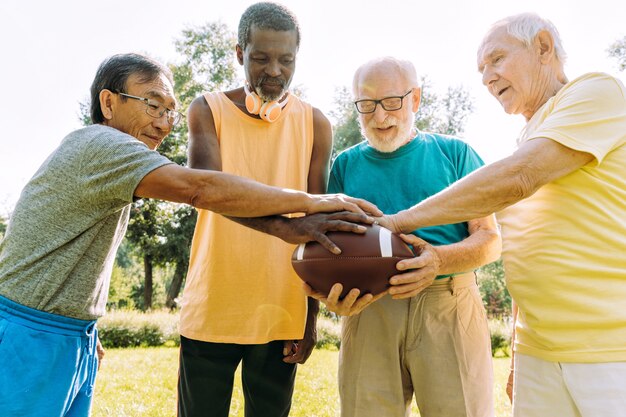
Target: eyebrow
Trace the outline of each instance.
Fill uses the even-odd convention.
[[[499,48],[500,49],[495,49],[493,50],[482,59],[480,64],[478,66],[478,73],[482,73],[484,69],[484,65],[483,63],[493,58],[493,56],[497,55],[503,52],[503,49]]]
[[[150,91],[146,92],[146,97],[149,98],[159,99],[159,100],[164,103],[168,100],[167,99],[164,95],[156,91]],[[174,105],[172,109],[170,110],[177,110],[178,104],[175,98],[174,100]]]

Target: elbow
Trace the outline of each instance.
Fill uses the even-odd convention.
[[[537,176],[527,167],[520,167],[515,170],[514,175],[511,176],[512,180],[512,184],[506,188],[509,190],[508,197],[505,207],[507,207],[519,201],[527,198],[534,194],[542,185],[538,180]]]

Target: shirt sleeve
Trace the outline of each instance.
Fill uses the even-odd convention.
[[[104,200],[115,199],[129,203],[133,201],[134,191],[143,178],[153,170],[172,162],[157,152],[150,149],[140,141],[124,133],[108,131],[95,137],[89,145],[89,154],[82,157],[81,167],[82,185],[84,189],[86,200],[95,203]]]
[[[591,153],[599,164],[607,154],[619,146],[623,145],[626,137],[624,129],[626,122],[626,104],[624,86],[616,79],[606,74],[595,73],[579,78],[566,87],[555,96],[552,109],[534,132],[528,135],[528,140],[543,137],[551,139],[565,146],[575,150]]]

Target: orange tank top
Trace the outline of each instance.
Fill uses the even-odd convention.
[[[301,282],[291,267],[290,259],[294,246],[274,237],[240,225],[210,211],[199,210],[190,256],[190,263],[183,295],[180,323],[180,333],[190,339],[219,343],[260,344],[275,340],[302,339],[308,306]],[[306,191],[314,136],[312,107],[292,95],[277,121],[270,123],[250,117],[236,107],[226,95],[221,93],[208,93],[204,96],[212,111],[220,149],[223,171],[255,180],[265,184]]]

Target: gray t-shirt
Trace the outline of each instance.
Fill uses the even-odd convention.
[[[94,320],[104,314],[115,255],[127,227],[134,191],[141,180],[153,170],[171,162],[135,138],[118,130],[101,125],[94,125],[70,133],[47,159],[24,188],[10,220],[4,240],[0,244],[0,295],[23,305],[43,311],[85,320]]]

